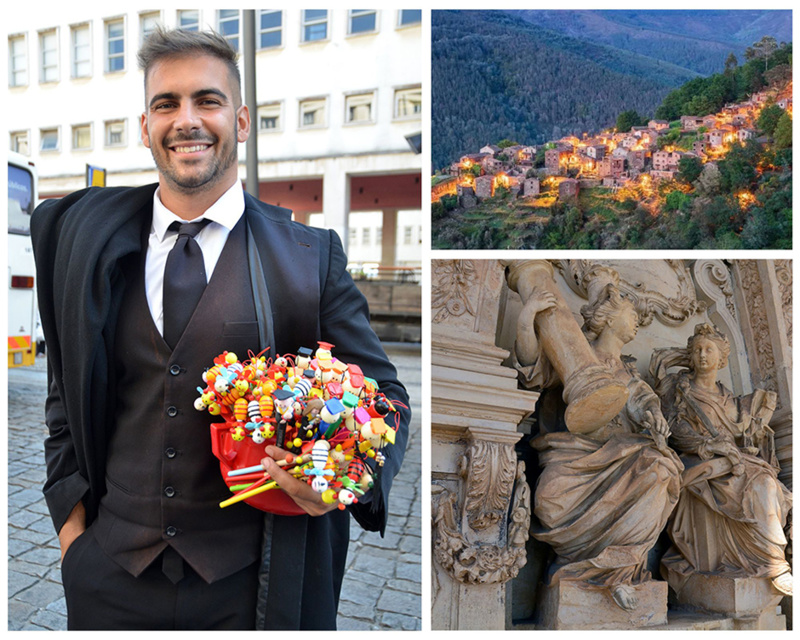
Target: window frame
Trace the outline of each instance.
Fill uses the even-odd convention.
[[[90,22],[84,22],[70,25],[70,77],[73,79],[88,78],[92,77],[92,31]],[[78,45],[75,34],[86,31],[88,42],[80,47],[85,47],[87,52],[87,56],[85,60],[78,60]],[[88,66],[88,71],[82,75],[78,73],[77,65],[84,63]]]
[[[39,84],[52,84],[60,81],[60,69],[59,32],[58,27],[44,29],[38,32],[39,48]],[[52,52],[56,61],[51,65],[45,66],[45,52]],[[55,47],[52,50],[44,48],[44,38],[52,36]],[[53,80],[45,78],[47,69],[54,69],[55,71]]]
[[[422,97],[422,86],[420,84],[397,87],[394,88],[393,111],[393,121],[409,121],[420,120],[422,117],[423,102]],[[418,112],[412,112],[411,114],[401,115],[399,111],[400,98],[405,94],[410,94],[413,93],[418,93],[420,97],[419,102],[420,108]]]
[[[81,152],[92,151],[94,147],[93,131],[93,127],[92,123],[79,123],[81,124],[71,125],[71,152]],[[77,146],[76,141],[77,141],[76,134],[77,134],[84,129],[88,130],[88,146]]]
[[[300,99],[298,101],[298,112],[299,116],[298,123],[298,130],[314,130],[327,128],[328,124],[328,115],[327,111],[328,107],[328,101],[327,96],[320,96],[316,97],[311,97]],[[322,103],[322,108],[321,108],[323,123],[304,124],[304,117],[306,112],[304,111],[303,106],[313,103]]]
[[[201,11],[198,9],[187,9],[183,10],[177,10],[176,15],[176,28],[185,30],[193,32],[199,32],[201,23]],[[191,26],[185,26],[181,24],[183,15],[189,13],[194,11],[197,15],[196,23],[192,23]]]
[[[257,129],[258,133],[276,133],[284,131],[284,120],[283,101],[274,101],[263,103],[257,106]],[[278,126],[271,128],[261,126],[261,119],[263,114],[262,110],[270,109],[271,108],[277,108],[277,120]],[[266,117],[273,117],[267,114]]]
[[[30,130],[24,130],[9,131],[9,149],[15,152],[29,157],[31,155],[30,148]],[[24,141],[27,151],[21,151],[18,142],[18,140],[24,136]]]
[[[257,29],[258,43],[257,51],[283,48],[284,44],[284,35],[283,31],[284,27],[284,11],[280,9],[261,9],[258,13],[258,25]],[[276,13],[280,15],[280,25],[277,27],[262,28],[261,23],[262,16],[266,14],[274,14]],[[275,33],[275,32],[279,33],[280,39],[279,44],[264,46],[262,44],[262,35],[269,33]]]
[[[379,29],[379,17],[377,9],[357,10],[349,9],[348,14],[347,33],[348,37],[353,36],[372,35],[378,33]],[[353,20],[356,19],[371,16],[373,16],[373,25],[372,29],[368,30],[353,31]]]
[[[104,20],[104,74],[124,73],[127,69],[127,63],[126,56],[127,52],[126,39],[126,35],[127,25],[125,16],[120,17],[110,18]],[[109,30],[112,25],[118,25],[119,23],[122,27],[122,36],[111,39]],[[122,41],[122,52],[112,54],[109,47],[112,41]],[[111,61],[120,59],[122,62],[122,67],[118,69],[112,69]]]
[[[397,15],[397,20],[396,29],[402,29],[421,25],[422,21],[422,9],[399,9]],[[419,20],[412,22],[403,22],[403,14],[408,11],[420,12]]]
[[[9,48],[8,55],[8,71],[9,75],[8,80],[8,86],[12,88],[28,86],[30,81],[29,72],[29,59],[27,41],[27,34],[9,34],[8,39],[8,44]],[[12,55],[13,43],[21,43],[22,53]],[[19,59],[23,60],[24,66],[22,69],[14,69],[14,61]],[[24,80],[18,83],[14,80],[17,74],[24,74]]]
[[[146,19],[155,17],[156,25],[163,25],[163,17],[161,11],[143,11],[138,14],[139,20],[139,44],[140,48],[145,41],[148,34],[154,30],[146,32],[145,29],[145,21]]]
[[[128,133],[127,118],[119,118],[117,119],[112,119],[104,121],[104,148],[115,149],[128,147]],[[110,127],[116,124],[122,125],[122,133],[121,135],[122,139],[120,143],[114,143],[110,142]]]
[[[60,126],[54,127],[46,127],[38,129],[40,138],[39,143],[39,153],[57,153],[61,151],[61,145]],[[44,149],[43,144],[46,134],[51,133],[55,133],[55,146],[52,148]]]
[[[303,9],[300,14],[301,24],[301,44],[307,44],[325,42],[330,41],[330,30],[331,26],[330,22],[331,18],[330,11],[327,9],[323,10],[326,12],[324,18],[319,18],[307,19],[306,12],[311,10]],[[307,39],[307,28],[320,24],[325,24],[325,35],[321,38]]]
[[[345,95],[344,114],[344,126],[360,126],[364,125],[375,124],[377,120],[377,92],[375,89],[368,91],[349,92]],[[359,104],[352,104],[351,101],[359,102],[359,99],[366,99],[367,97],[370,110],[368,119],[364,120],[352,120],[350,117],[351,110],[355,107],[362,106]]]
[[[240,40],[242,36],[242,15],[240,9],[218,9],[216,12],[216,30],[234,49],[237,53],[241,51],[240,44]],[[233,22],[234,18],[230,17],[223,18],[222,13],[225,11],[237,12],[235,20],[237,24],[236,35],[227,35],[223,33],[222,24],[224,23]],[[235,39],[235,47],[232,41]]]

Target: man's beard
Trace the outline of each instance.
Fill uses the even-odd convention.
[[[220,144],[219,137],[199,133],[191,136],[183,136],[169,141],[165,141],[159,146],[157,152],[155,146],[151,146],[151,152],[159,173],[177,190],[185,194],[189,194],[211,189],[234,164],[238,163],[238,149],[237,144],[233,144],[230,153],[222,157],[215,155],[208,159],[199,162],[207,162],[207,166],[199,172],[191,171],[191,166],[186,167],[190,171],[181,171],[176,163],[169,158],[170,151],[169,147],[184,143],[189,145],[193,142],[209,142],[215,146]],[[236,141],[236,129],[232,140]],[[224,147],[220,149],[221,153],[225,151]]]

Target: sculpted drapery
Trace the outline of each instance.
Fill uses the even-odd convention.
[[[683,473],[681,495],[668,529],[674,546],[661,561],[674,580],[684,580],[694,572],[740,577],[770,578],[777,589],[784,593],[791,593],[791,569],[785,558],[786,538],[784,529],[792,495],[777,478],[779,469],[768,424],[775,406],[775,393],[758,389],[748,396],[736,397],[716,379],[718,370],[725,367],[730,349],[727,338],[711,325],[698,325],[686,349],[662,349],[653,354],[651,369],[672,434],[669,442],[680,454],[686,468]],[[676,373],[666,373],[671,366],[687,367]]]

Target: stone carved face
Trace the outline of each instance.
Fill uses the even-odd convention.
[[[693,342],[691,354],[691,362],[693,370],[699,373],[707,373],[719,369],[722,361],[722,355],[718,345],[715,340],[699,336]]]
[[[606,327],[603,331],[610,331],[626,344],[630,342],[636,337],[638,330],[638,316],[634,308],[631,304],[622,304],[611,313],[608,318]]]

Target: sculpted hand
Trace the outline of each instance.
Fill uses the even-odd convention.
[[[337,508],[337,503],[327,504],[322,500],[321,494],[315,491],[305,482],[295,478],[277,464],[275,460],[282,460],[286,457],[288,452],[270,444],[265,449],[267,456],[261,460],[261,463],[272,478],[284,492],[292,498],[298,506],[311,516],[317,516],[322,515]]]
[[[556,306],[557,302],[555,295],[551,292],[534,287],[529,298],[526,302],[523,309],[523,314],[534,316],[538,313]]]

